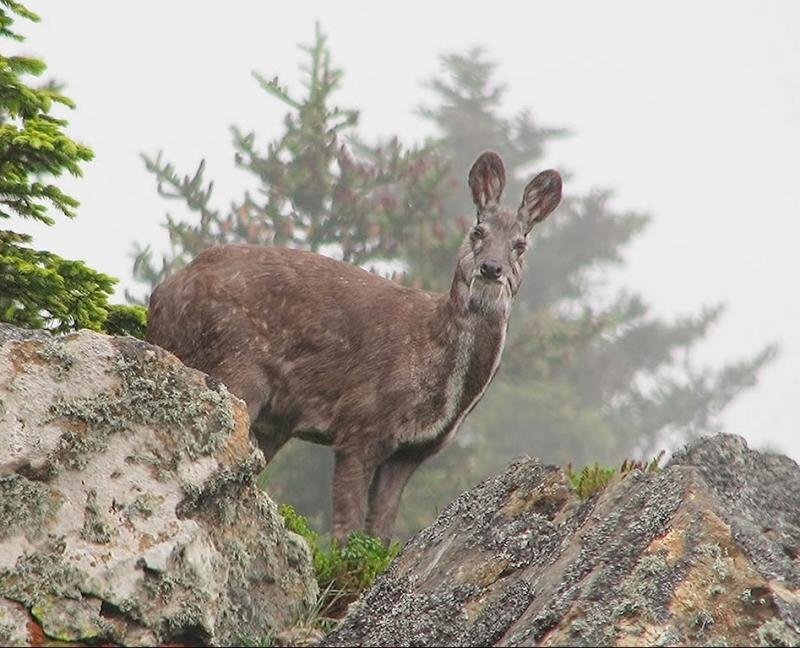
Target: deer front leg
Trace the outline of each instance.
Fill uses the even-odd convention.
[[[336,449],[335,454],[333,485],[333,512],[332,535],[340,544],[344,543],[351,531],[363,529],[366,513],[369,486],[375,472],[375,463],[369,459],[366,453],[354,451],[350,449]]]
[[[291,437],[290,431],[287,425],[274,417],[262,413],[251,423],[251,431],[264,455],[266,463],[269,464],[278,452],[288,441]]]
[[[377,470],[370,489],[369,498],[369,509],[366,528],[369,534],[379,538],[387,544],[391,539],[392,531],[399,507],[402,492],[409,478],[423,460],[417,457],[407,457],[395,455],[384,462]]]

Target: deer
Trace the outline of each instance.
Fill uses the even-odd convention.
[[[484,393],[497,372],[506,339],[511,307],[520,286],[531,230],[559,205],[563,183],[557,170],[542,171],[528,183],[516,210],[500,205],[507,176],[500,155],[488,150],[477,158],[467,177],[477,216],[460,249],[449,293],[436,293],[408,287],[350,264],[305,250],[259,245],[221,245],[209,248],[156,287],[149,301],[148,341],[172,352],[183,362],[216,378],[246,403],[253,433],[268,463],[291,437],[328,445],[334,451],[332,538],[343,543],[353,530],[389,541],[405,485],[419,465],[447,445]]]

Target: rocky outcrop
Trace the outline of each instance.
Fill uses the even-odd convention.
[[[526,458],[456,499],[430,527],[412,539],[392,566],[343,623],[322,644],[330,646],[359,645],[433,646],[452,645],[797,645],[800,641],[800,467],[787,457],[750,451],[740,437],[722,435],[697,441],[674,455],[665,469],[656,473],[629,472],[587,501],[579,501],[561,469]]]
[[[263,466],[263,457],[250,441],[245,405],[208,376],[185,367],[171,354],[132,338],[114,338],[86,331],[57,338],[0,325],[0,645],[19,645],[58,641],[150,645],[167,642],[187,644],[233,644],[240,636],[259,637],[278,634],[312,606],[318,593],[305,541],[286,530],[274,503],[254,485],[254,477]]]

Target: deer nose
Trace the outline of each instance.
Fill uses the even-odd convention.
[[[480,269],[481,275],[485,278],[493,280],[497,280],[502,274],[502,269],[500,265],[496,263],[490,262],[485,262],[481,264]]]

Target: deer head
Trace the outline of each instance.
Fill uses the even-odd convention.
[[[505,170],[501,159],[497,153],[487,151],[478,158],[469,172],[468,181],[477,213],[476,222],[461,248],[455,282],[461,283],[461,293],[465,292],[469,309],[506,312],[519,288],[529,235],[535,224],[544,220],[557,206],[561,200],[562,183],[560,175],[555,170],[547,170],[540,173],[526,186],[518,209],[514,210],[501,205],[500,201],[505,184]]]

